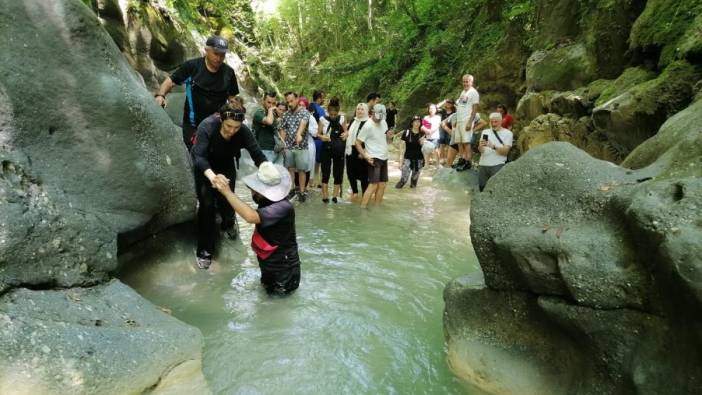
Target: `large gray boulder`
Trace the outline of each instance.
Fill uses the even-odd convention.
[[[188,157],[180,138],[180,133],[163,110],[158,107],[92,12],[78,0],[44,2],[38,0],[18,1],[0,0],[3,11],[0,15],[0,67],[3,76],[0,82],[0,237],[0,291],[25,284],[71,286],[91,284],[104,280],[116,266],[118,236],[125,243],[193,217],[195,199]]]
[[[576,42],[576,44],[566,45],[552,49],[535,51],[529,58],[526,65],[526,80],[527,88],[534,91],[551,90],[565,91],[574,89],[587,84],[595,79],[595,67],[585,45]]]
[[[181,323],[142,298],[128,287],[116,280],[96,287],[64,290],[38,291],[17,288],[0,297],[0,394],[70,394],[209,393],[201,369],[202,334],[197,329]],[[181,389],[173,393],[173,386],[177,386]]]
[[[523,388],[535,389],[524,393],[607,394],[689,394],[702,392],[702,276],[702,128],[702,102],[697,102],[669,119],[655,136],[640,146],[619,166],[595,159],[567,143],[550,143],[535,148],[501,170],[472,202],[471,237],[484,274],[485,284],[462,280],[451,283],[446,289],[446,325],[450,359],[457,374],[493,394],[514,393],[503,388],[516,388],[511,373],[485,366],[485,359],[475,357],[495,350],[509,357],[514,364],[530,366],[533,378]],[[561,370],[543,368],[543,354],[553,354],[553,364],[566,367]],[[517,336],[514,327],[523,329],[534,336]],[[555,383],[555,390],[540,391],[544,383]],[[567,360],[552,349],[571,351]],[[480,380],[487,376],[491,385],[481,385]]]
[[[0,0],[0,72],[0,218],[0,393],[71,393],[82,394],[149,393],[207,392],[199,359],[203,340],[199,331],[166,315],[125,286],[115,281],[102,285],[116,268],[118,248],[172,225],[192,219],[195,199],[189,161],[177,128],[145,89],[140,76],[134,72],[95,16],[80,0],[22,1]]]

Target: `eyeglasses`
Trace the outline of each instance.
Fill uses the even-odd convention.
[[[221,120],[226,120],[231,119],[235,121],[242,122],[243,122],[245,118],[245,114],[241,112],[228,111],[224,111],[226,112],[221,113]]]

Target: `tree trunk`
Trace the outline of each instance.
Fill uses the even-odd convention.
[[[373,29],[372,24],[372,0],[368,0],[368,29],[371,34]]]

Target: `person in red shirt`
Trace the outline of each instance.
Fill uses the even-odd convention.
[[[499,104],[496,108],[498,113],[499,112],[502,116],[502,125],[501,125],[503,128],[511,130],[512,128],[513,122],[513,118],[508,112],[508,110],[506,106],[502,104]]]

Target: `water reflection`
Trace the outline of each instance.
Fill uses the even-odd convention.
[[[170,309],[176,317],[200,328],[205,336],[204,370],[211,387],[218,394],[309,394],[346,393],[421,394],[425,393],[454,394],[471,393],[448,370],[442,330],[443,288],[450,279],[477,269],[477,263],[468,238],[469,208],[465,190],[432,184],[426,172],[417,189],[387,190],[384,206],[363,211],[357,205],[348,203],[324,205],[318,195],[303,205],[296,204],[298,240],[302,262],[302,280],[299,290],[289,297],[278,299],[267,296],[260,285],[260,275],[254,255],[247,247],[253,228],[242,223],[242,242],[223,242],[212,269],[205,273],[194,268],[194,238],[190,229],[182,227],[159,236],[121,258],[122,262],[128,262],[122,279],[155,303]],[[242,187],[237,193],[249,197]]]

